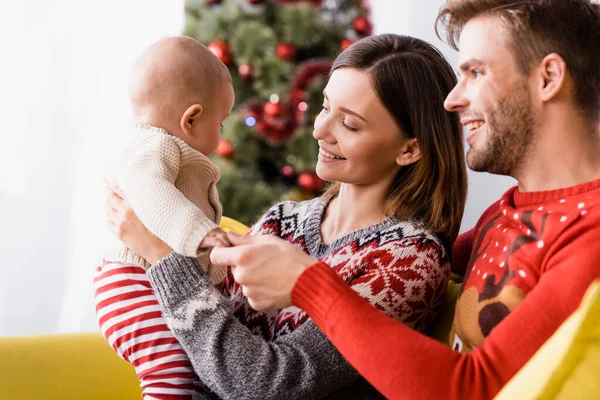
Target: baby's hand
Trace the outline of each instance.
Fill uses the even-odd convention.
[[[200,242],[199,251],[203,251],[210,250],[215,247],[231,247],[231,243],[228,238],[226,233],[220,229],[215,229],[207,234],[201,243]]]

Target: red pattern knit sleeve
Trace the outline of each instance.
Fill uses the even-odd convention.
[[[491,399],[532,356],[579,304],[585,291],[594,279],[600,278],[600,266],[597,261],[597,238],[600,233],[600,217],[588,214],[586,222],[575,226],[558,244],[548,263],[548,267],[536,286],[515,310],[502,320],[484,341],[483,345],[469,354],[461,354],[448,347],[412,330],[379,312],[347,286],[326,264],[316,263],[302,274],[292,292],[292,303],[306,311],[352,365],[385,396],[393,399],[438,398],[461,399]]]

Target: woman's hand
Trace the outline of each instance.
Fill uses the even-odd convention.
[[[122,192],[115,188],[108,188],[106,195],[106,210],[109,230],[122,242],[137,254],[147,260],[150,264],[154,264],[172,252],[172,249],[165,243],[149,231],[139,219],[125,198]]]
[[[287,307],[291,305],[291,292],[297,280],[304,270],[317,261],[294,245],[278,237],[272,235],[252,236],[240,236],[229,233],[229,238],[234,247],[213,249],[210,258],[212,263],[216,265],[232,265],[232,271],[235,281],[242,286],[243,293],[248,298],[250,306],[257,310],[261,310]]]

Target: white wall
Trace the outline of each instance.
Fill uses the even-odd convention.
[[[0,178],[0,336],[66,331],[95,330],[92,277],[97,260],[97,233],[104,230],[103,212],[102,161],[110,152],[108,144],[130,117],[127,84],[129,66],[144,49],[161,36],[180,33],[183,26],[183,0],[42,0],[10,1],[0,0]]]
[[[439,8],[445,2],[441,0],[370,0],[375,33],[394,33],[413,36],[430,42],[440,50],[453,66],[457,66],[458,53],[438,39],[434,30],[434,24]],[[514,179],[485,173],[476,173],[469,170],[469,194],[462,226],[463,231],[471,228],[485,209],[496,200],[511,186],[515,184]]]

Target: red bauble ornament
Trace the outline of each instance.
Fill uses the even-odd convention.
[[[284,60],[288,61],[292,61],[295,59],[296,55],[296,48],[292,43],[288,42],[282,42],[278,44],[276,48],[276,52],[277,56]]]
[[[295,174],[295,172],[292,166],[288,165],[285,166],[281,168],[281,175],[286,178],[292,178]]]
[[[241,77],[246,80],[252,80],[254,76],[254,74],[253,67],[249,64],[241,64],[238,68],[238,72]]]
[[[230,47],[227,41],[218,40],[213,42],[208,45],[208,49],[220,59],[224,64],[228,65],[232,63],[233,59],[233,55]]]
[[[268,101],[264,106],[264,112],[266,115],[275,117],[281,114],[281,106],[279,103],[275,103]]]
[[[340,47],[342,51],[346,50],[351,44],[355,42],[354,40],[350,39],[343,39],[341,42]]]
[[[259,100],[255,100],[248,103],[245,107],[247,115],[256,119],[254,130],[258,136],[262,138],[270,144],[274,146],[280,146],[286,143],[293,134],[297,126],[292,110],[287,102],[280,101],[276,103],[271,102],[263,103]]]
[[[264,106],[262,102],[256,101],[251,101],[246,106],[245,105],[248,116],[250,116],[258,120],[262,117]]]
[[[289,141],[289,139],[293,133],[295,127],[292,120],[278,119],[271,119],[271,121],[268,120],[258,121],[255,126],[255,130],[258,135],[269,143],[274,146],[279,146],[283,145]]]
[[[265,0],[248,0],[249,3],[255,5],[263,4]]]
[[[353,26],[356,32],[359,36],[367,36],[371,34],[372,30],[372,26],[370,22],[366,17],[362,16],[359,16],[355,18],[353,22]]]
[[[306,172],[301,174],[298,178],[298,185],[305,190],[312,192],[318,192],[322,190],[325,186],[325,182],[320,178],[319,178],[315,172]]]
[[[222,157],[227,158],[231,158],[235,153],[235,151],[230,141],[226,139],[221,139],[221,140],[216,151],[217,154]]]

